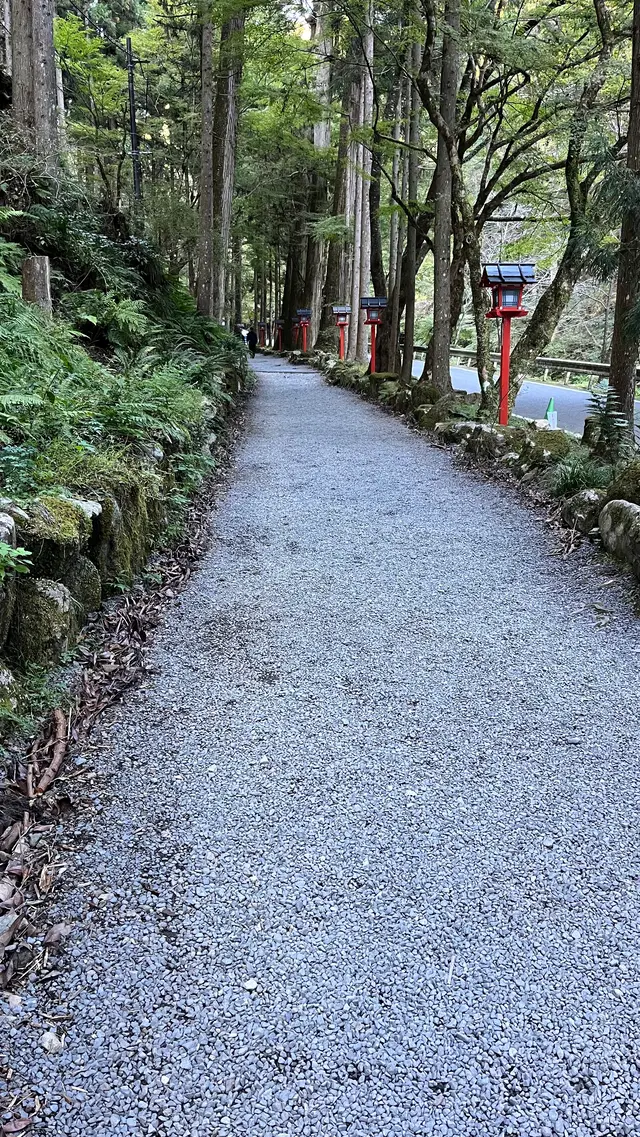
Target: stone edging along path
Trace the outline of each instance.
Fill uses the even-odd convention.
[[[210,541],[210,518],[226,481],[233,449],[242,429],[247,393],[238,396],[216,446],[216,468],[191,502],[184,522],[184,535],[177,545],[152,554],[144,575],[127,594],[109,602],[90,619],[79,634],[63,703],[44,719],[41,729],[23,753],[13,742],[6,762],[12,774],[0,791],[0,991],[10,989],[31,975],[55,972],[57,954],[69,930],[62,924],[48,926],[48,908],[67,871],[68,827],[80,815],[94,812],[96,773],[82,752],[91,752],[91,734],[104,712],[144,679],[153,632],[181,590],[187,586],[194,565],[202,558]]]
[[[461,393],[457,399],[441,398],[422,382],[400,388],[395,396],[384,389],[394,387],[395,376],[365,374],[357,365],[342,364],[335,356],[322,351],[305,357],[295,351],[286,357],[297,366],[302,362],[318,370],[330,384],[341,386],[409,421],[420,431],[426,431],[439,445],[453,446],[459,454],[492,474],[511,478],[535,500],[551,507],[553,517],[570,531],[566,547],[570,551],[581,537],[589,537],[630,568],[636,578],[640,579],[640,457],[616,474],[605,489],[586,488],[559,500],[550,498],[545,480],[555,465],[567,457],[576,446],[576,439],[561,430],[550,430],[544,420],[527,427],[525,422],[504,427],[447,417],[460,407],[473,414],[472,395]],[[437,399],[434,404],[424,404],[425,397]]]

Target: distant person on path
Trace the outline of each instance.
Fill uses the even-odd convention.
[[[251,326],[246,338],[247,344],[251,358],[255,358],[256,348],[258,342],[258,338],[254,328]]]

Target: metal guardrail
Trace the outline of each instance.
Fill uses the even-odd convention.
[[[544,370],[551,370],[608,376],[610,368],[608,363],[580,360],[571,360],[549,357],[535,357],[535,365]],[[450,354],[459,358],[475,359],[476,355],[475,349],[451,347]],[[423,345],[414,345],[414,353],[421,354],[426,353],[427,347]],[[499,353],[491,352],[490,356],[492,360],[499,361]],[[636,375],[640,380],[640,366],[636,370]]]

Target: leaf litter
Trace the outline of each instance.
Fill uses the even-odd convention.
[[[24,753],[10,756],[7,780],[0,795],[0,995],[37,973],[42,981],[54,978],[58,973],[51,961],[73,929],[60,922],[46,929],[45,906],[52,891],[68,867],[61,857],[62,820],[71,812],[95,810],[93,783],[97,774],[82,763],[78,769],[66,770],[65,763],[73,749],[87,744],[93,728],[104,712],[144,679],[151,670],[146,661],[152,632],[161,622],[165,611],[189,582],[195,564],[202,558],[210,543],[210,518],[219,494],[226,481],[233,447],[243,427],[244,409],[242,403],[230,418],[219,448],[215,470],[194,497],[186,514],[183,539],[174,547],[153,555],[143,581],[136,584],[130,593],[111,602],[87,624],[77,644],[78,673],[72,685],[70,709],[54,709]],[[28,1091],[13,1094],[9,1088],[0,1101],[0,1135],[27,1133],[42,1104]],[[54,1031],[44,1031],[39,1043],[53,1057],[60,1053],[65,1043]],[[0,1081],[11,1087],[12,1071],[0,1063]],[[12,1010],[20,1008],[19,996],[9,994],[6,1005]]]

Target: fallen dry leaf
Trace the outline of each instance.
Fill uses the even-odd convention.
[[[7,1135],[23,1133],[32,1125],[32,1118],[28,1117],[21,1118],[17,1118],[7,1121],[2,1124],[2,1134]]]
[[[60,944],[71,932],[73,926],[63,923],[59,923],[52,926],[47,932],[44,938],[44,945],[48,947]]]

